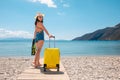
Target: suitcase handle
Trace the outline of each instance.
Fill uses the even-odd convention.
[[[54,49],[55,47],[55,36],[53,36],[54,40]],[[49,49],[50,47],[50,37],[49,39]]]

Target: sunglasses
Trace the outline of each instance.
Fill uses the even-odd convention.
[[[40,18],[44,18],[42,16],[38,16]]]

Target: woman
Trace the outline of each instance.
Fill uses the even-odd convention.
[[[40,54],[42,47],[44,43],[44,30],[45,32],[48,36],[49,38],[53,37],[53,36],[49,34],[47,30],[44,26],[43,23],[43,19],[44,15],[40,13],[38,13],[36,17],[34,18],[36,18],[35,25],[34,38],[36,43],[36,47],[37,49],[33,63],[33,66],[36,67],[41,66],[40,61],[39,63],[40,58]]]

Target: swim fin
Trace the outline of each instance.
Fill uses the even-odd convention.
[[[35,55],[36,51],[35,39],[33,39],[32,42],[31,53],[31,55]]]

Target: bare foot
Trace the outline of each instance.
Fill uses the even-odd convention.
[[[42,66],[43,65],[39,63],[38,66]]]
[[[31,65],[35,68],[37,68],[37,64],[36,66],[35,62],[31,62],[33,63]]]
[[[39,62],[37,63],[33,61],[32,64],[32,66],[36,67],[35,68],[43,65],[39,63],[41,62]]]
[[[35,65],[40,66],[42,66],[42,63],[41,65],[39,60],[38,63]]]

